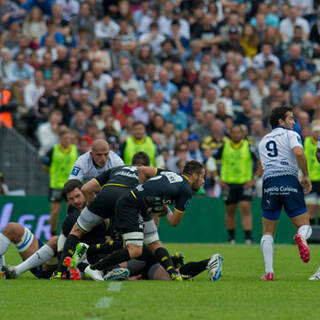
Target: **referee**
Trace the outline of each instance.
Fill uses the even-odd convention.
[[[261,175],[261,165],[253,149],[249,144],[247,140],[243,138],[243,133],[241,127],[238,125],[234,125],[231,129],[230,133],[231,139],[225,142],[223,146],[214,153],[214,157],[218,160],[221,160],[221,167],[220,176],[216,175],[215,179],[222,188],[222,192],[226,206],[226,215],[225,220],[229,238],[229,243],[235,243],[236,213],[237,205],[239,204],[240,213],[241,213],[242,225],[245,235],[245,243],[250,244],[253,242],[252,237],[252,220],[251,205],[253,189],[255,183],[256,177]],[[253,178],[253,167],[255,162],[258,162],[256,174]]]

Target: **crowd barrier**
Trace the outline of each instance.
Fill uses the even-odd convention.
[[[194,197],[185,213],[181,222],[177,227],[173,227],[168,224],[165,218],[161,218],[159,229],[160,238],[163,242],[186,243],[223,243],[227,241],[227,233],[224,222],[225,208],[223,201],[220,199],[205,197]],[[0,232],[5,227],[8,222],[17,222],[31,229],[34,234],[44,242],[50,237],[49,214],[49,204],[46,196],[0,196]],[[275,239],[275,243],[291,243],[295,230],[291,223],[284,213],[282,213],[279,222],[277,233]],[[255,242],[259,243],[261,236],[261,216],[260,199],[257,198],[253,200],[252,210],[253,216],[253,237]],[[240,213],[237,211],[237,220],[236,241],[240,243],[244,243],[244,237],[241,226]],[[66,214],[64,203],[62,209],[59,219],[59,227]]]

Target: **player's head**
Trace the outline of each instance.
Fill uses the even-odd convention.
[[[134,154],[133,159],[132,157],[131,165],[136,166],[150,166],[150,159],[147,153],[146,153],[142,151]]]
[[[59,136],[60,142],[63,148],[68,148],[72,142],[72,136],[70,131],[68,130],[62,130],[59,134]]]
[[[240,125],[233,125],[230,132],[230,136],[232,141],[236,143],[239,143],[243,138],[243,133],[242,129]]]
[[[295,123],[295,122],[292,109],[290,106],[282,106],[274,109],[273,109],[271,113],[269,122],[272,128],[274,128],[278,126],[285,127],[283,128],[288,129],[292,130]]]
[[[82,184],[79,180],[73,179],[67,181],[64,185],[63,192],[68,202],[76,208],[76,209],[81,210],[85,207],[86,201],[86,200],[81,190]]]
[[[199,162],[194,160],[187,162],[184,167],[182,174],[187,176],[189,178],[189,182],[191,187],[193,191],[198,191],[200,188],[204,183],[205,170],[203,165]]]
[[[134,138],[139,140],[143,138],[146,132],[146,129],[144,123],[141,121],[135,121],[133,124],[132,129],[132,133],[134,137]]]
[[[105,140],[101,139],[96,139],[92,144],[91,151],[90,153],[92,157],[94,164],[99,167],[102,168],[104,167],[109,155],[109,146],[107,142]]]

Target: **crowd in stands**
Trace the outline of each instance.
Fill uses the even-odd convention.
[[[208,176],[206,191],[212,195],[214,179],[210,179],[211,167],[215,168],[211,154],[227,140],[233,123],[242,125],[243,135],[255,147],[268,130],[268,117],[271,109],[284,104],[292,104],[297,122],[296,129],[303,138],[311,135],[311,122],[320,118],[320,8],[311,0],[266,1],[192,0],[55,0],[0,0],[0,122],[13,126],[39,147],[39,155],[44,156],[58,141],[60,131],[67,127],[72,130],[73,140],[81,154],[88,151],[94,139],[106,138],[111,148],[123,157],[123,147],[127,139],[134,134],[134,126],[141,125],[156,147],[155,165],[179,171],[187,160],[197,160],[207,164]]]

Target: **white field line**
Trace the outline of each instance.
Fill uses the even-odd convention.
[[[105,309],[109,308],[113,299],[113,297],[101,297],[101,299],[100,297],[95,305],[95,308],[101,309]]]
[[[120,292],[122,285],[122,283],[120,282],[112,282],[109,284],[108,291],[116,292]]]

